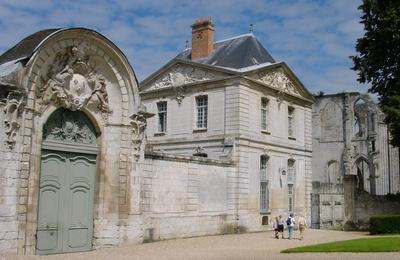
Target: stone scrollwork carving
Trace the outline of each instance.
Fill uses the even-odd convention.
[[[106,79],[95,70],[95,62],[91,60],[91,57],[86,53],[85,46],[80,45],[67,48],[66,51],[58,53],[54,59],[54,61],[47,73],[41,77],[43,84],[39,86],[36,93],[38,98],[41,98],[44,105],[48,104],[52,102],[56,105],[69,109],[73,111],[80,110],[85,106],[89,104],[95,105],[102,114],[106,117],[110,112],[108,101],[108,96],[106,90]]]
[[[154,89],[158,89],[170,87],[177,87],[192,83],[208,80],[210,80],[218,78],[218,74],[210,72],[210,71],[192,66],[188,66],[176,65],[172,70],[165,74],[159,79],[154,83]]]
[[[3,110],[5,114],[4,124],[5,132],[7,137],[5,141],[5,145],[11,150],[16,142],[16,137],[18,129],[19,131],[20,125],[19,120],[19,116],[25,104],[23,95],[11,92],[10,92],[7,97],[5,106]]]
[[[273,71],[268,71],[260,72],[258,75],[258,81],[259,81],[265,84],[273,87],[279,90],[280,94],[279,96],[282,96],[283,92],[284,92],[295,95],[300,96],[300,94],[294,84],[285,74],[282,70],[277,70]]]
[[[144,110],[146,109],[140,109],[139,112],[130,116],[131,120],[130,125],[131,123],[132,131],[133,153],[136,161],[139,158],[140,154],[141,145],[143,141],[145,135],[145,131],[147,124],[147,118],[151,118],[154,114],[149,113]]]
[[[87,119],[79,114],[68,110],[62,109],[55,112],[44,126],[44,140],[49,141],[65,143],[76,143],[94,146],[96,146],[96,137],[95,130]]]

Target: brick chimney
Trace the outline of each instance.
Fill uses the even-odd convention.
[[[191,59],[194,60],[201,58],[206,57],[213,51],[214,45],[214,25],[210,17],[206,17],[193,21],[195,22],[191,25],[192,31],[192,48]]]

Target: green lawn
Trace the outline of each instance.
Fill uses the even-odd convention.
[[[288,249],[282,251],[281,253],[294,253],[317,252],[400,252],[400,236],[386,236],[384,237],[366,238],[342,241],[307,246]]]

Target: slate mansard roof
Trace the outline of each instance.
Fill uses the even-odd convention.
[[[51,34],[61,29],[62,28],[56,28],[54,29],[48,29],[39,31],[30,35],[23,39],[18,43],[10,49],[8,50],[0,56],[0,65],[10,61],[24,59],[22,58],[27,58],[31,56],[38,45]]]
[[[255,65],[267,63],[276,63],[273,58],[252,33],[246,34],[220,41],[214,43],[214,49],[211,54],[204,58],[194,60],[194,62],[215,66],[223,67],[227,68],[240,69]],[[187,60],[191,60],[191,48],[188,48],[176,56],[176,58]]]

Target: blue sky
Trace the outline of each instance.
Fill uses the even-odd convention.
[[[77,1],[25,0],[0,0],[0,54],[10,48],[23,38],[36,31],[47,28],[62,27],[86,27],[96,30],[117,44],[127,56],[140,82],[184,49],[186,40],[192,39],[190,26],[195,19],[207,16],[211,17],[216,25],[215,40],[220,40],[249,32],[249,24],[253,24],[254,33],[264,46],[277,61],[285,61],[309,90],[314,93],[321,90],[327,93],[346,91],[354,91],[367,92],[367,86],[360,85],[356,80],[356,72],[350,70],[352,63],[348,57],[355,54],[354,46],[357,38],[363,36],[363,27],[359,23],[361,14],[357,7],[361,4],[361,0],[285,0],[221,0],[202,0],[198,1],[182,0],[81,0]]]

